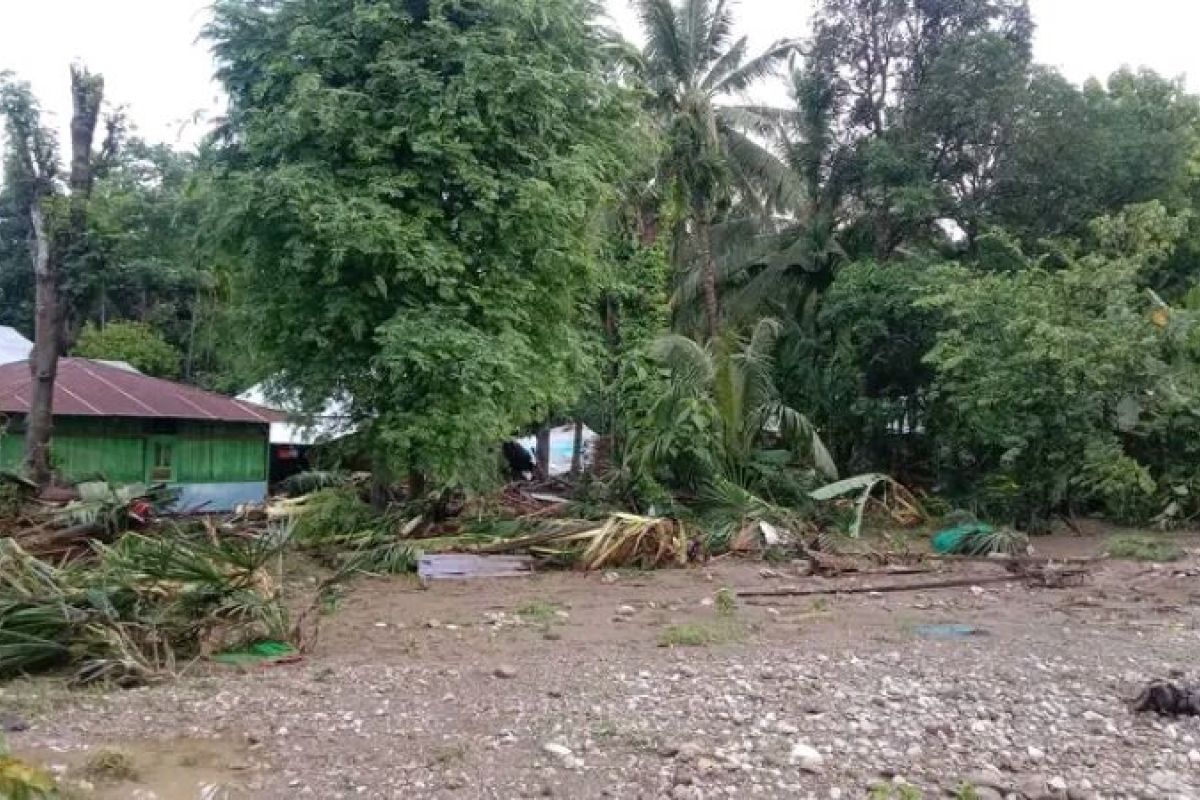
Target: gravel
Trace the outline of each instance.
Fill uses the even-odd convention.
[[[227,743],[244,763],[227,776],[232,797],[273,798],[698,798],[900,798],[899,786],[912,785],[926,798],[951,797],[966,783],[982,798],[1183,800],[1200,797],[1200,719],[1134,717],[1122,703],[1137,683],[1189,665],[1198,650],[1192,611],[1172,625],[1109,625],[1110,615],[1095,610],[1093,623],[1030,612],[1024,589],[1009,595],[1013,612],[988,635],[946,640],[914,636],[906,615],[938,603],[936,616],[998,607],[999,597],[960,592],[950,599],[870,597],[840,605],[808,628],[786,626],[774,616],[743,607],[746,636],[721,646],[671,649],[655,647],[654,628],[612,623],[612,599],[599,602],[593,615],[574,607],[562,641],[545,641],[535,629],[500,628],[482,612],[472,620],[446,610],[463,630],[428,629],[413,621],[414,636],[445,637],[435,654],[373,656],[373,651],[326,653],[302,665],[184,682],[114,694],[78,696],[11,737],[19,749],[99,747],[107,742],[183,736]],[[601,624],[619,633],[610,642],[571,640]],[[976,612],[971,621],[988,627],[988,617]]]

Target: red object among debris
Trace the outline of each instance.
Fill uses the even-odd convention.
[[[257,423],[283,422],[287,415],[277,411],[198,388],[147,376],[131,370],[87,359],[65,358],[59,361],[53,404],[55,416],[125,417]],[[29,412],[32,379],[28,361],[0,365],[0,412],[24,414]]]
[[[154,509],[150,502],[142,497],[133,501],[129,506],[127,512],[130,518],[134,521],[140,524],[144,524],[150,520],[154,514]]]

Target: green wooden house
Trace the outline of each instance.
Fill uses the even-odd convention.
[[[147,376],[125,366],[78,358],[60,360],[54,400],[54,429],[50,453],[56,473],[65,481],[103,479],[115,483],[167,483],[180,489],[179,510],[227,511],[242,503],[263,501],[267,493],[270,424],[285,419],[280,412],[193,387]],[[28,361],[0,365],[0,413],[5,418],[0,440],[0,468],[19,468],[23,454],[24,420],[29,408],[31,377]]]

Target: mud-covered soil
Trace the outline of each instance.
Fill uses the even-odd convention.
[[[1200,720],[1132,716],[1123,702],[1144,680],[1192,670],[1200,651],[1200,560],[1194,554],[1168,566],[1099,561],[1083,585],[1051,590],[983,580],[1006,573],[997,564],[956,565],[934,575],[805,577],[792,565],[719,559],[701,568],[651,573],[543,574],[530,578],[419,586],[402,579],[361,581],[325,621],[317,649],[299,664],[194,676],[168,685],[114,693],[65,693],[48,681],[19,682],[0,689],[0,711],[20,715],[31,727],[8,737],[17,751],[55,767],[78,797],[190,800],[201,797],[258,798],[810,798],[917,797],[1200,798]],[[978,578],[979,584],[950,589],[880,594],[752,598],[743,593],[784,587],[859,586],[955,577]],[[122,751],[135,767],[133,776],[119,781],[87,769],[104,749]],[[1102,539],[1067,537],[1037,541],[1042,553],[1079,556],[1096,552]]]

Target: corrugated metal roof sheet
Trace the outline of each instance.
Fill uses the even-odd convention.
[[[250,403],[193,387],[155,378],[96,361],[78,358],[62,358],[59,362],[54,401],[54,414],[68,416],[159,418],[255,423],[282,422],[286,417],[282,413]],[[28,413],[32,379],[27,361],[0,365],[0,413]]]
[[[281,411],[289,421],[271,424],[269,441],[273,444],[284,444],[305,446],[334,441],[355,432],[357,428],[352,421],[349,404],[345,399],[332,399],[328,401],[322,411],[314,416],[304,414],[296,410],[297,404],[286,397],[273,399],[268,397],[266,386],[260,383],[238,395],[239,400]]]
[[[0,326],[0,365],[28,359],[32,348],[32,343],[12,327]]]

